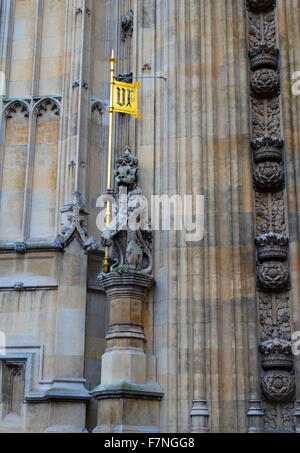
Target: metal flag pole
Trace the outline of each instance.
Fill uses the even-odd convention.
[[[109,60],[111,64],[110,74],[111,72],[110,81],[110,98],[109,121],[109,130],[108,153],[108,162],[107,185],[107,190],[109,193],[112,189],[112,183],[113,185],[112,176],[113,154],[113,134],[114,120],[113,99],[113,95],[115,75],[115,64],[117,60],[114,55],[114,50],[112,50],[112,54]],[[109,247],[105,247],[105,254],[103,264],[103,272],[108,274],[109,270]],[[108,200],[106,208],[106,227],[109,227],[111,220],[111,204]]]

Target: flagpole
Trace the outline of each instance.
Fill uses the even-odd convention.
[[[112,54],[109,60],[111,64],[110,74],[111,72],[110,81],[110,98],[109,121],[109,130],[108,153],[108,163],[107,184],[107,188],[108,192],[112,190],[112,176],[113,154],[113,135],[114,121],[113,98],[113,93],[115,77],[115,64],[117,61],[114,54],[114,50],[112,50]],[[105,254],[103,264],[103,269],[104,273],[109,273],[109,247],[105,247]],[[111,203],[107,201],[106,212],[106,227],[110,226],[111,218]]]

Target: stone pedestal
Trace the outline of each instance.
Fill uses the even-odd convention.
[[[145,352],[145,345],[146,341],[142,319],[143,303],[148,290],[154,285],[154,279],[150,276],[139,273],[132,273],[120,274],[111,272],[100,276],[100,280],[107,294],[109,302],[109,328],[106,337],[106,352],[102,357],[101,384],[93,390],[93,394],[98,401],[98,422],[94,432],[159,432],[159,402],[164,394],[158,383],[147,381],[147,358]]]

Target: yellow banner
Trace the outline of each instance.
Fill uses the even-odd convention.
[[[112,107],[112,111],[115,112],[123,113],[132,115],[136,118],[140,118],[140,114],[138,110],[138,100],[140,85],[140,83],[129,83],[114,81],[113,84],[113,92]]]

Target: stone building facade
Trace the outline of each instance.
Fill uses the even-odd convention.
[[[298,0],[0,0],[0,114],[0,342],[0,432],[172,432],[177,433],[230,432],[300,432],[300,362],[292,350],[293,333],[300,330],[299,204],[300,200],[300,114],[296,72],[300,70],[300,8]],[[139,167],[138,185],[149,200],[152,195],[204,195],[205,239],[187,242],[183,231],[155,231],[147,255],[152,265],[143,267],[143,248],[140,262],[101,276],[103,249],[96,221],[99,210],[97,199],[106,189],[109,103],[109,58],[113,47],[116,52],[118,73],[139,76],[142,85],[140,101],[141,119],[116,114],[114,165]],[[132,153],[123,155],[128,146]]]

